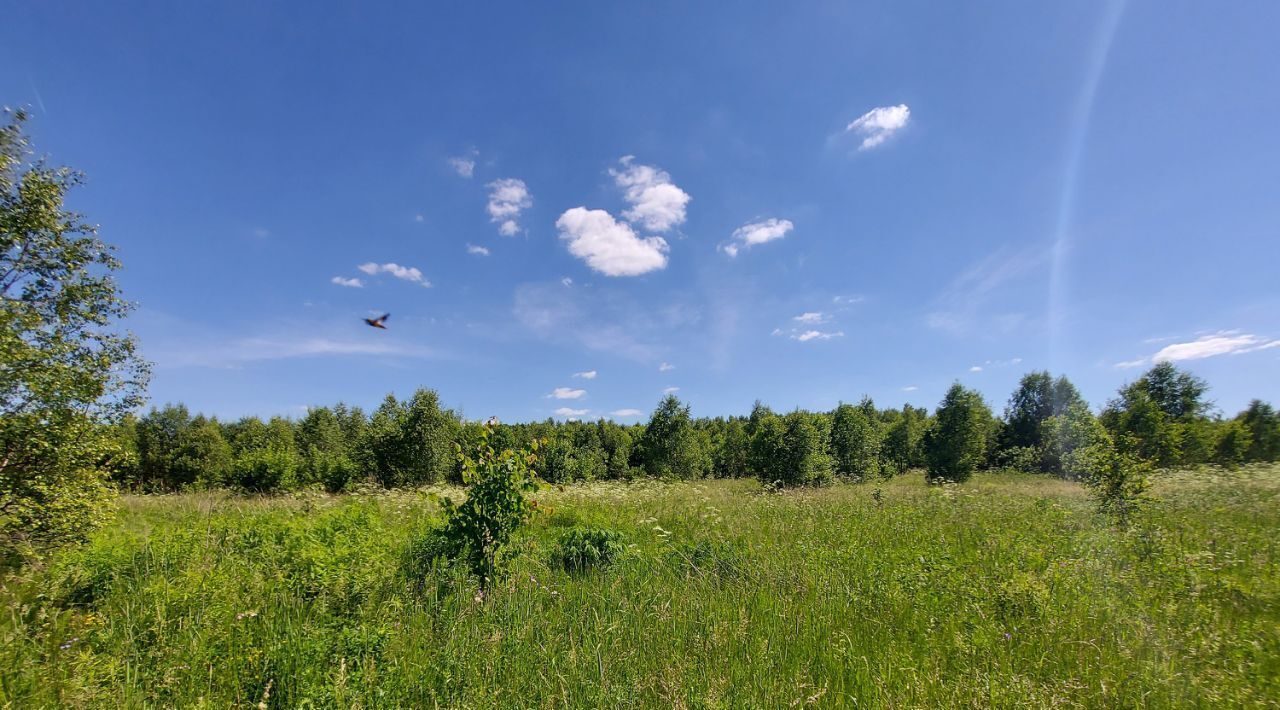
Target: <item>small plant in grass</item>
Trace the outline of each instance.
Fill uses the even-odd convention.
[[[1130,446],[1114,446],[1108,438],[1100,442],[1076,451],[1071,456],[1071,468],[1087,472],[1083,481],[1090,490],[1101,512],[1112,517],[1117,526],[1123,528],[1127,527],[1138,508],[1149,485],[1148,475],[1151,467],[1149,462],[1133,454]]]
[[[615,531],[578,525],[569,529],[562,534],[554,558],[557,563],[567,571],[580,571],[592,568],[606,567],[614,562],[624,552],[623,538],[621,534]]]
[[[455,503],[448,497],[442,498],[443,524],[427,533],[428,541],[424,548],[433,555],[463,562],[479,580],[482,590],[487,588],[501,572],[512,536],[529,518],[537,505],[526,496],[538,488],[539,482],[533,470],[541,443],[537,439],[525,449],[518,451],[507,449],[498,452],[488,443],[494,427],[488,424],[483,432],[474,458],[455,445],[467,496],[463,503]]]

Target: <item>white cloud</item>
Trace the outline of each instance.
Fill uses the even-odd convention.
[[[792,318],[797,322],[809,324],[816,324],[825,322],[828,317],[826,314],[819,312],[806,312]]]
[[[564,417],[581,417],[587,415],[590,410],[586,409],[575,409],[567,407],[561,407],[553,411],[557,416]]]
[[[415,214],[414,221],[420,223],[424,222],[426,220],[425,219],[424,215],[420,214]]]
[[[584,389],[564,387],[556,387],[547,397],[561,400],[570,399],[579,399],[587,394]]]
[[[1027,317],[1021,313],[995,311],[991,303],[1017,303],[1020,299],[1008,293],[1014,285],[1028,283],[1033,276],[1040,274],[1048,263],[1049,251],[1039,247],[1031,247],[1017,251],[999,249],[965,269],[934,299],[936,310],[928,314],[926,322],[932,328],[950,331],[958,334],[976,330],[1010,332],[1022,326]]]
[[[624,199],[633,206],[622,214],[624,218],[649,230],[664,232],[684,222],[686,218],[686,207],[692,197],[671,182],[669,173],[653,166],[634,164],[632,155],[620,158],[621,170],[610,169],[609,173],[619,187],[624,189]]]
[[[838,337],[842,337],[844,334],[842,331],[826,332],[815,330],[810,330],[790,336],[794,339],[801,342],[807,342],[813,340],[827,340]]]
[[[1150,357],[1115,363],[1116,368],[1131,368],[1159,362],[1174,362],[1203,359],[1223,355],[1239,355],[1262,350],[1280,347],[1280,340],[1234,331],[1220,331],[1215,333],[1204,335],[1192,341],[1172,344],[1164,347]]]
[[[451,157],[448,161],[450,165],[460,177],[469,179],[473,177],[476,164],[474,157],[468,156],[461,156],[457,157]]]
[[[731,257],[736,257],[741,249],[783,238],[795,227],[791,220],[770,218],[763,221],[746,224],[736,229],[732,234],[732,238],[739,243],[722,244],[719,248]]]
[[[918,387],[914,385],[909,385],[901,388],[902,392],[913,392],[918,390]]]
[[[532,206],[533,202],[526,185],[521,179],[505,178],[489,183],[490,192],[487,207],[492,222],[500,223],[499,231],[502,236],[513,236],[519,233],[518,217],[523,210]]]
[[[369,262],[356,267],[367,275],[376,275],[380,273],[387,273],[398,279],[421,284],[425,287],[430,287],[431,283],[424,279],[422,272],[418,268],[404,266],[391,262],[380,264]]]
[[[679,391],[681,388],[674,386],[670,386],[663,389],[663,394],[666,395],[673,394]]]
[[[848,124],[845,131],[855,133],[864,137],[858,150],[866,150],[881,145],[900,129],[907,125],[910,117],[910,108],[904,104],[895,106],[879,107],[875,108]]]
[[[331,283],[345,287],[360,288],[365,284],[358,278],[346,278],[339,276],[335,276],[331,278]]]
[[[630,417],[641,416],[644,414],[641,410],[633,408],[622,408],[624,409],[613,410],[610,414],[616,417]]]
[[[666,267],[668,246],[666,240],[656,236],[641,238],[626,224],[619,222],[604,210],[589,210],[584,207],[575,207],[564,212],[556,222],[562,240],[566,241],[571,254],[585,261],[590,268],[608,276],[635,276]]]
[[[490,250],[484,246],[474,245],[467,243],[467,253],[475,255],[486,256],[490,256]]]
[[[864,302],[866,300],[865,296],[859,295],[854,295],[844,296],[838,295],[832,298],[832,303],[838,305],[850,305]]]
[[[983,367],[976,365],[969,368],[969,372],[974,373],[983,372]]]
[[[563,277],[560,282],[563,286],[567,287],[571,287],[574,283],[572,278],[568,277]]]
[[[590,380],[594,380],[597,376],[597,370],[587,370],[589,371],[578,372],[571,375],[575,378],[578,378]]]
[[[658,371],[663,372],[669,371],[675,369],[675,366],[670,364],[671,363],[663,362],[659,365]]]

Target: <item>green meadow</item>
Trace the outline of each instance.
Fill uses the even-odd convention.
[[[4,582],[0,634],[0,707],[282,707],[295,708],[566,707],[1276,707],[1280,694],[1280,465],[1159,473],[1144,506],[1126,531],[1111,525],[1078,484],[1040,475],[981,472],[964,485],[927,485],[919,471],[886,481],[771,492],[752,480],[607,482],[546,488],[537,494],[538,512],[516,537],[508,573],[483,594],[472,576],[447,568],[412,571],[410,543],[439,516],[438,494],[459,495],[457,488],[247,497],[221,492],[122,497],[113,520],[82,546],[70,548]],[[616,531],[623,547],[611,563],[566,569],[557,554],[564,531],[579,526]]]

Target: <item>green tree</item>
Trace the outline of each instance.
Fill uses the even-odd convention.
[[[928,425],[928,412],[923,408],[915,408],[908,404],[904,406],[902,411],[888,427],[885,438],[883,460],[889,472],[901,474],[911,468],[924,467],[924,458],[922,445],[923,435]]]
[[[831,414],[830,446],[836,473],[860,481],[880,476],[882,472],[881,452],[885,437],[877,415],[868,416],[866,408],[842,403]]]
[[[709,472],[711,461],[708,442],[705,435],[695,429],[692,423],[688,406],[684,405],[673,395],[667,395],[659,404],[653,413],[638,444],[639,453],[645,469],[649,475],[664,478],[692,478],[704,476]]]
[[[1110,439],[1105,428],[1089,410],[1087,405],[1082,401],[1069,404],[1065,412],[1050,417],[1041,424],[1040,442],[1043,455],[1040,469],[1069,480],[1085,480],[1091,473],[1081,468],[1081,461],[1077,460],[1076,453],[1089,447],[1101,444],[1110,445]]]
[[[988,434],[992,420],[992,414],[980,394],[955,383],[948,391],[935,413],[933,424],[925,434],[923,444],[927,465],[926,477],[931,482],[948,481],[958,483],[966,481],[984,460]]]
[[[1248,429],[1250,436],[1250,443],[1245,453],[1245,460],[1250,462],[1263,461],[1275,461],[1280,459],[1280,418],[1271,405],[1258,399],[1253,399],[1246,410],[1240,413],[1236,419]]]
[[[122,297],[113,275],[120,265],[109,246],[98,237],[95,227],[63,207],[67,192],[82,182],[82,174],[33,160],[24,130],[25,112],[7,113],[7,123],[0,128],[0,565],[19,563],[65,543],[83,539],[107,514],[111,492],[108,462],[120,454],[108,427],[142,403],[148,368],[137,356],[134,336],[118,331],[117,324],[132,308]]]
[[[1135,455],[1158,466],[1167,467],[1175,465],[1181,460],[1181,431],[1170,418],[1168,414],[1140,383],[1135,383],[1122,389],[1118,398],[1112,400],[1102,414],[1101,420],[1115,441],[1117,447],[1126,453]]]
[[[1003,450],[1022,447],[1039,449],[1042,445],[1042,424],[1049,418],[1065,414],[1073,407],[1086,405],[1075,386],[1065,376],[1054,380],[1048,371],[1036,371],[1023,376],[1017,389],[1011,396],[1005,410],[1004,423],[998,443]]]
[[[1250,430],[1241,420],[1229,420],[1216,423],[1214,450],[1212,456],[1213,463],[1230,468],[1234,468],[1245,462],[1252,443],[1252,435]]]
[[[454,460],[450,453],[460,427],[457,415],[440,407],[437,392],[420,388],[410,400],[402,403],[389,394],[365,429],[359,449],[359,460],[366,465],[381,484],[387,487],[417,485],[445,480],[454,468]]]
[[[745,424],[742,419],[734,417],[724,422],[714,447],[714,471],[717,476],[726,477],[742,477],[748,475],[749,470],[748,463],[750,452],[750,442]]]
[[[783,452],[782,459],[784,466],[775,480],[789,486],[827,483],[831,478],[833,466],[828,450],[829,431],[820,418],[808,412],[796,411],[786,415]]]

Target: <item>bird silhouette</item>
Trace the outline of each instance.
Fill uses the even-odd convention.
[[[363,319],[365,323],[372,327],[382,329],[387,329],[384,323],[388,319],[390,314],[387,313],[375,319],[365,318]]]

